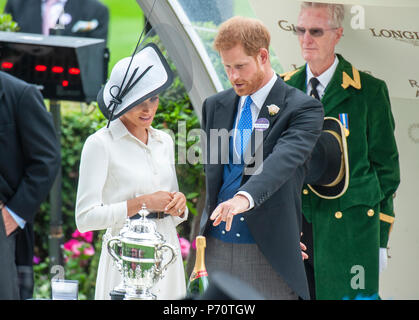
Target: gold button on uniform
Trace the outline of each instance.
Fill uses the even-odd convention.
[[[337,219],[341,219],[343,215],[342,212],[339,211],[335,213],[335,218]]]
[[[303,189],[303,193],[304,195],[308,195],[309,193],[310,192],[306,189]]]
[[[367,212],[367,215],[370,217],[374,216],[374,210],[373,209],[369,209]]]

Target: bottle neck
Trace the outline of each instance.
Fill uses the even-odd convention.
[[[205,263],[205,247],[197,247],[196,253],[196,257],[194,269],[195,272],[200,271],[206,270]]]

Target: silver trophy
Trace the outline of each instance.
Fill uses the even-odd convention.
[[[114,289],[125,294],[124,300],[153,300],[157,297],[149,291],[163,276],[166,269],[175,261],[176,257],[175,249],[171,245],[167,244],[163,237],[156,229],[156,223],[145,217],[149,214],[144,204],[139,213],[141,217],[139,219],[127,221],[121,230],[119,236],[113,237],[108,241],[107,246],[108,251],[116,263],[118,268],[121,273],[123,282]],[[171,257],[165,265],[162,265],[163,259],[163,255],[167,251],[171,252]]]

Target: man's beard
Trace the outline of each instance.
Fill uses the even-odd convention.
[[[245,82],[243,87],[241,88],[237,88],[233,86],[234,89],[239,96],[245,96],[250,95],[256,92],[260,87],[263,81],[265,75],[262,69],[258,67],[258,71],[255,73],[253,78]],[[237,83],[241,83],[241,81],[237,81]]]

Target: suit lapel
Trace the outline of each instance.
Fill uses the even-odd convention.
[[[257,151],[265,140],[273,126],[275,122],[278,118],[281,113],[281,108],[283,103],[285,90],[283,89],[284,84],[283,80],[279,76],[275,83],[268,95],[259,113],[257,121],[263,118],[267,119],[269,122],[269,126],[266,130],[262,131],[264,135],[260,136],[260,131],[253,130],[252,135],[250,140],[249,138],[249,144],[245,151],[244,158],[245,163],[251,163]],[[275,105],[280,108],[277,114],[271,115],[269,114],[268,105]]]
[[[284,80],[287,84],[299,89],[305,92],[307,91],[306,84],[306,65],[305,65],[301,67],[300,67],[297,72],[293,74],[290,78],[287,78],[286,73],[284,79]]]
[[[344,101],[350,97],[350,90],[342,88],[343,79],[343,75],[344,71],[348,75],[353,78],[352,69],[351,64],[346,61],[341,55],[337,54],[339,62],[334,74],[325,91],[325,93],[321,101],[324,107],[325,116],[329,114],[332,110],[338,106]],[[307,89],[306,70],[306,65],[302,67],[286,81],[286,83],[301,90],[306,93]]]
[[[350,90],[342,88],[343,76],[344,72],[353,78],[352,70],[352,66],[347,62],[338,54],[339,63],[332,78],[327,87],[324,95],[321,102],[322,102],[324,106],[325,116],[330,114],[333,109],[342,104],[342,102],[351,97]]]
[[[33,31],[31,32],[42,34],[43,32],[43,20],[41,6],[41,1],[36,1],[36,3],[32,2],[30,3],[32,3],[30,11],[31,13],[30,17],[26,18],[31,21],[31,23],[33,26]]]
[[[239,100],[240,97],[236,95],[236,94],[232,88],[222,99],[215,102],[214,109],[214,120],[210,129],[227,130],[228,134],[233,127]],[[210,188],[208,191],[209,202],[213,205],[215,205],[217,201],[217,196],[222,184],[224,165],[224,163],[228,163],[229,149],[229,138],[220,145],[219,138],[216,146],[218,149],[218,158],[216,164],[214,164],[207,166],[207,174],[210,181]],[[210,135],[212,135],[208,129],[207,136],[207,140],[211,143]],[[210,148],[209,152],[213,152],[212,148]],[[228,157],[223,161],[221,160],[225,157]],[[222,142],[225,139],[221,139]]]
[[[231,90],[228,94],[224,99],[217,102],[215,107],[214,128],[219,129],[227,129],[229,132],[233,128],[235,117],[237,113],[238,104],[240,97],[235,94],[234,90]]]
[[[214,121],[214,129],[223,130],[223,129],[228,131],[221,135],[228,134],[227,138],[221,138],[221,144],[217,143],[218,151],[218,156],[219,170],[222,170],[224,164],[229,163],[229,143],[230,133],[233,128],[238,108],[238,104],[240,97],[236,95],[233,89],[223,100],[218,101],[216,105]],[[217,141],[220,142],[220,139]]]
[[[67,34],[72,35],[71,29],[75,24],[77,22],[80,20],[80,5],[78,1],[70,0],[68,0],[65,4],[64,8],[64,12],[70,15],[71,13],[71,22],[64,26],[66,33]]]

